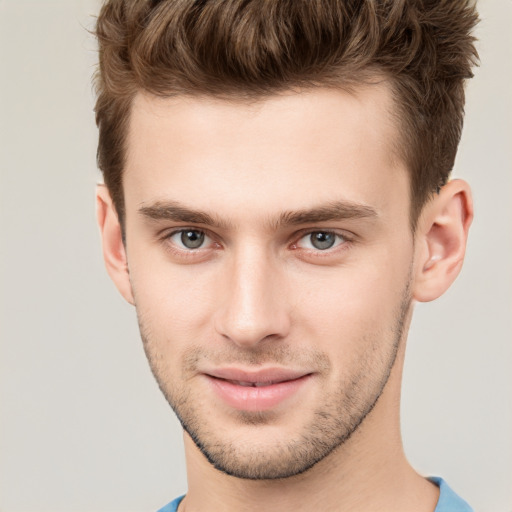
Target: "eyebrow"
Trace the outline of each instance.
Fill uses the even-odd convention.
[[[161,220],[194,224],[202,224],[222,228],[226,228],[230,227],[230,223],[228,223],[216,216],[205,212],[190,209],[176,201],[158,201],[153,204],[148,206],[143,206],[139,208],[139,213],[149,219],[160,221]]]
[[[346,201],[333,201],[323,205],[306,209],[285,211],[280,214],[277,219],[270,220],[269,224],[272,229],[276,230],[282,227],[323,222],[328,222],[355,219],[374,219],[379,217],[377,210],[367,205]],[[169,221],[196,224],[201,224],[223,229],[228,229],[234,224],[226,221],[215,215],[203,211],[191,209],[176,201],[158,201],[150,205],[139,207],[139,213],[149,219],[160,221]]]
[[[284,225],[293,225],[345,220],[352,219],[373,219],[378,217],[378,212],[372,207],[357,203],[345,201],[334,201],[321,206],[302,210],[283,212],[275,224],[278,227]]]

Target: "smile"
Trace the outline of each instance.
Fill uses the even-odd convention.
[[[223,369],[211,371],[204,375],[214,395],[230,408],[243,411],[266,411],[288,402],[297,396],[301,390],[311,378],[313,374],[280,369],[269,369],[256,372],[247,372],[235,369]]]
[[[235,381],[228,381],[231,382],[237,385],[247,387],[263,387],[271,385],[278,383],[274,381],[266,382],[255,382]]]

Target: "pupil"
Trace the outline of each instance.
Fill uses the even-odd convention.
[[[331,248],[334,244],[335,240],[335,236],[334,233],[324,232],[316,232],[311,235],[310,239],[313,246],[318,249],[323,249],[323,250]]]
[[[182,232],[181,236],[181,240],[184,246],[190,249],[197,248],[201,246],[204,240],[205,234],[199,231],[195,231],[189,230],[191,231],[186,231]]]

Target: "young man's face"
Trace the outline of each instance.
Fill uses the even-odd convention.
[[[126,249],[131,290],[124,295],[135,303],[147,355],[158,383],[186,429],[205,455],[221,470],[243,478],[273,478],[290,476],[304,471],[331,452],[358,428],[384,389],[404,332],[411,301],[411,274],[414,245],[409,223],[409,180],[404,166],[395,158],[391,147],[397,136],[391,122],[392,103],[386,86],[377,84],[353,94],[324,89],[275,96],[250,104],[201,98],[158,99],[140,95],[134,101],[129,130],[124,185],[126,212]]]

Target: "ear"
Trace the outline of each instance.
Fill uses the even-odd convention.
[[[427,302],[435,299],[442,295],[451,285],[461,270],[465,253],[468,231],[473,218],[473,206],[470,187],[464,180],[452,180],[445,185],[436,197],[425,206],[419,220],[416,233],[415,278],[413,294],[414,299],[421,302]]]
[[[125,247],[123,242],[121,226],[109,192],[105,185],[101,184],[97,186],[96,198],[97,218],[103,245],[103,255],[107,271],[120,293],[130,304],[134,304],[134,302],[130,280]]]

